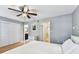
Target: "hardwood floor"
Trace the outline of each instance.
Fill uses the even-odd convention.
[[[25,44],[27,42],[20,41],[22,42],[17,42],[17,43],[5,46],[4,47],[0,47],[0,53],[2,53],[14,48],[18,47]]]

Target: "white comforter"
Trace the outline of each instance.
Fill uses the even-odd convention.
[[[60,45],[56,44],[52,44],[43,42],[35,41],[31,41],[33,42],[30,42],[22,46],[16,48],[8,51],[2,54],[58,54],[62,53],[62,49]]]
[[[79,54],[79,45],[78,45],[73,49],[67,54]]]

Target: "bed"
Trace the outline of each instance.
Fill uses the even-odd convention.
[[[61,45],[57,44],[52,44],[44,42],[36,41],[32,41],[22,46],[15,48],[4,53],[2,54],[59,54],[63,53],[62,50],[62,49]]]
[[[62,45],[58,44],[51,43],[53,44],[39,41],[32,41],[19,47],[13,49],[3,53],[4,54],[79,54],[79,44],[74,43],[71,39],[69,39],[65,41]],[[78,39],[79,39],[79,38],[78,37]]]

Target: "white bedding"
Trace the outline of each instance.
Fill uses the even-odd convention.
[[[79,45],[77,46],[68,53],[69,54],[79,54]]]
[[[74,43],[71,39],[69,39],[65,41],[62,45],[63,53],[66,54],[73,53],[74,55],[74,52],[72,52],[73,50],[76,51],[74,50],[77,46],[78,48],[78,45]]]
[[[58,54],[62,53],[62,50],[61,45],[56,44],[52,44],[43,42],[35,41],[31,41],[33,42],[30,42],[22,46],[16,48],[8,51],[2,54]]]

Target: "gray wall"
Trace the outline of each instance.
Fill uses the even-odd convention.
[[[70,37],[72,33],[72,15],[71,14],[69,15],[64,15],[56,17],[50,18],[47,19],[47,21],[50,21],[50,42],[53,43],[51,42],[58,43],[63,43],[66,39],[70,38]],[[29,35],[33,36],[37,36],[37,35],[40,36],[41,40],[42,38],[41,39],[42,36],[42,29],[39,28],[42,27],[41,24],[43,21],[40,21],[39,24],[36,22],[35,21],[33,22],[33,21],[28,23],[30,24],[29,28],[30,26],[29,31]],[[39,26],[36,31],[33,31],[32,28],[32,24],[34,24],[34,22],[37,26],[37,23]],[[44,23],[46,20],[44,18]],[[39,30],[40,30],[40,31],[39,32]],[[39,34],[40,34],[41,35],[39,35]]]
[[[74,11],[72,15],[73,17],[73,23],[72,21],[73,25],[74,28],[76,28],[72,30],[73,35],[78,35],[79,37],[79,6],[78,6],[75,11]]]
[[[50,36],[51,42],[58,43],[62,43],[71,36],[72,32],[72,15],[63,15],[61,16],[60,16],[52,18],[50,25]]]

